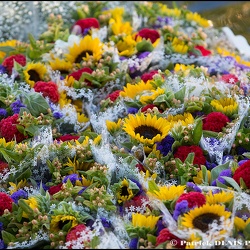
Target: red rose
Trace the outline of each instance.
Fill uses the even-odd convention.
[[[19,116],[18,114],[14,114],[14,115],[1,120],[0,123],[0,136],[5,138],[6,142],[8,142],[16,139],[17,144],[27,138],[29,137],[27,136],[25,136],[17,129],[16,124],[18,124],[17,118],[18,120]]]
[[[0,192],[0,215],[1,217],[4,213],[4,210],[7,209],[11,212],[12,212],[12,203],[14,202],[12,198],[10,196],[3,192]]]
[[[113,102],[118,98],[121,91],[122,90],[117,90],[113,92],[108,95],[105,99],[111,98],[109,99]]]
[[[38,92],[42,93],[43,97],[49,97],[49,98],[53,103],[57,103],[59,101],[60,97],[57,84],[51,81],[49,82],[47,82],[39,81],[35,83],[34,88],[35,91]]]
[[[240,185],[240,178],[242,178],[246,185],[249,190],[250,188],[250,160],[248,160],[246,161],[236,169],[233,175],[233,179]]]
[[[216,132],[220,132],[222,131],[223,127],[225,127],[230,120],[226,115],[220,112],[211,112],[211,113],[207,115],[203,121],[203,130],[206,130]]]
[[[80,28],[80,29],[79,33],[82,34],[84,33],[86,29],[94,28],[99,29],[100,27],[99,21],[95,18],[82,18],[84,19],[77,20],[74,24],[72,28],[72,31],[75,27]]]
[[[63,135],[57,138],[57,141],[64,141],[62,142],[67,141],[74,140],[78,140],[80,136],[76,136],[68,134],[64,135]]]
[[[178,158],[183,162],[184,162],[188,155],[188,154],[193,152],[195,154],[193,164],[201,165],[205,165],[206,161],[206,159],[203,153],[203,149],[196,145],[191,145],[193,146],[179,146],[176,150],[173,157]]]
[[[141,81],[142,79],[145,83],[149,80],[152,80],[154,75],[157,74],[158,74],[158,70],[153,70],[153,71],[146,73],[144,73],[141,77]]]
[[[225,82],[230,84],[234,84],[239,81],[238,77],[233,74],[226,74],[222,76],[221,79]]]
[[[50,195],[52,195],[60,191],[63,184],[61,183],[55,186],[50,187],[48,191]]]
[[[92,74],[93,70],[87,67],[80,69],[68,75],[68,77],[72,76],[75,80],[79,81],[79,80],[84,72],[91,74]],[[91,82],[88,80],[84,80],[87,82],[87,86],[91,86]]]
[[[149,104],[145,105],[145,106],[141,108],[141,112],[147,112],[148,109],[152,110],[154,107],[158,108],[156,105],[152,104]],[[162,112],[162,110],[158,109],[161,114]]]
[[[68,246],[67,244],[67,248],[70,249],[72,249],[73,245],[76,245],[76,241],[77,243],[78,244],[80,243],[78,242],[77,241],[79,238],[82,232],[86,231],[87,227],[83,224],[78,224],[78,225],[73,227],[73,229],[72,227],[68,233],[67,232],[65,243],[70,242],[71,242],[73,243]],[[88,242],[90,241],[89,239]]]
[[[208,56],[212,54],[210,50],[205,49],[203,46],[198,45],[194,47],[196,48],[195,49],[199,50],[201,52],[202,56]]]
[[[156,246],[157,246],[165,242],[169,241],[174,240],[176,244],[174,247],[177,249],[183,248],[184,249],[186,244],[179,238],[173,234],[167,229],[169,228],[166,228],[162,229],[156,239]]]
[[[21,65],[24,66],[26,65],[26,58],[25,56],[21,54],[16,54],[18,55],[13,55],[6,58],[4,60],[2,63],[2,65],[6,68],[9,75],[13,74],[12,73],[12,70],[14,66],[14,61],[15,61]]]
[[[203,206],[206,202],[206,197],[201,193],[192,191],[190,192],[181,194],[177,201],[176,200],[176,204],[184,200],[186,200],[188,202],[188,206],[190,209],[196,207],[196,206],[198,207]]]
[[[139,36],[146,39],[146,40],[149,39],[150,39],[151,43],[154,43],[159,37],[160,39],[160,35],[159,32],[153,29],[145,28],[141,29],[136,35],[136,39],[138,35]]]

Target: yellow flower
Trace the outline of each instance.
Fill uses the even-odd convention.
[[[129,57],[137,53],[136,45],[137,43],[133,38],[131,35],[128,35],[121,38],[123,39],[121,41],[120,39],[116,45],[116,48],[117,46],[119,56],[125,56]]]
[[[123,87],[123,91],[120,92],[120,96],[126,98],[126,97],[129,98],[139,100],[139,99],[143,92],[144,93],[148,93],[154,90],[155,89],[151,83],[148,80],[146,84],[145,82],[141,80],[141,81],[135,84],[127,83],[126,86]]]
[[[29,205],[30,208],[33,209],[33,210],[38,208],[38,203],[35,197],[31,197],[26,200],[24,198],[25,204],[26,202],[28,206]],[[27,218],[29,218],[29,215],[25,212],[23,212],[22,217]]]
[[[67,96],[66,91],[62,91],[61,93],[60,91],[60,98],[58,103],[59,103],[61,109],[70,104],[71,104],[71,99],[67,98]]]
[[[120,117],[117,122],[115,122],[107,120],[106,121],[107,131],[108,129],[109,133],[113,134],[118,131],[119,131],[122,125],[122,120]]]
[[[138,227],[143,228],[141,227],[150,228],[152,230],[154,230],[158,221],[160,217],[161,216],[157,216],[151,215],[147,216],[142,214],[137,213],[133,213],[132,216],[132,224],[134,227]]]
[[[72,62],[67,61],[64,59],[55,58],[55,60],[49,61],[49,64],[52,70],[57,71],[58,71],[62,74],[60,75],[65,75],[69,74],[73,67],[73,66]]]
[[[46,66],[43,64],[39,62],[36,63],[28,62],[25,67],[23,71],[24,75],[24,80],[31,86],[29,87],[34,87],[35,83],[38,81],[43,81],[47,72]]]
[[[213,194],[211,189],[208,194],[205,195],[206,199],[206,202],[209,204],[221,204],[230,202],[234,197],[234,194],[231,192],[230,191],[226,192],[223,190],[218,193]]]
[[[156,90],[152,90],[148,91],[146,90],[144,93],[142,90],[141,94],[140,99],[139,99],[142,104],[144,105],[150,103],[151,103],[159,96],[165,93],[165,90],[161,88],[158,87]]]
[[[22,180],[17,183],[19,184],[12,183],[14,182],[9,182],[10,187],[9,188],[10,194],[12,194],[20,189],[24,188],[26,186],[27,182],[27,180]]]
[[[69,215],[55,215],[57,216],[52,216],[50,227],[51,232],[57,232],[61,230],[62,230],[63,226],[70,222],[71,222],[71,226],[70,229],[78,224],[76,217]]]
[[[221,225],[222,222],[226,226],[225,220],[229,218],[231,216],[231,212],[229,212],[225,210],[225,206],[217,204],[211,204],[213,205],[207,204],[202,205],[204,206],[196,207],[188,212],[181,216],[180,224],[184,227],[191,229],[198,229],[202,231],[203,232],[208,232],[209,228],[209,225],[215,221]],[[223,221],[221,221],[222,216],[223,217]]]
[[[198,234],[192,233],[188,239],[185,246],[185,249],[195,249],[196,247],[199,243],[200,241],[201,243],[202,237]]]
[[[6,40],[8,41],[1,42],[0,45],[0,59],[3,59],[6,55],[6,53],[2,51],[1,52],[1,47],[9,46],[11,47],[15,47],[17,45],[18,41],[16,40]]]
[[[186,15],[186,20],[190,21],[194,21],[195,22],[200,26],[205,28],[211,26],[211,22],[208,20],[201,17],[198,13],[188,12]]]
[[[175,53],[186,54],[189,49],[189,48],[185,43],[184,41],[179,39],[176,37],[175,36],[171,44],[173,49]]]
[[[195,183],[196,184],[198,185],[203,184],[204,180],[203,179],[203,174],[201,170],[197,173],[197,176],[192,178],[194,179],[193,180]],[[207,172],[208,183],[210,183],[211,179],[211,173],[208,169]]]
[[[89,35],[85,35],[80,41],[78,45],[75,42],[73,46],[69,48],[69,53],[65,55],[66,59],[72,63],[80,64],[82,60],[87,61],[92,57],[96,61],[100,60],[102,56],[103,50],[103,43],[97,37],[95,38],[91,38],[93,37]]]
[[[159,118],[155,115],[140,113],[135,114],[137,115],[129,114],[124,120],[123,130],[133,138],[140,142],[146,146],[153,146],[156,142],[160,141],[167,136],[168,133],[170,129],[170,124],[166,119],[161,117]]]
[[[5,148],[8,149],[13,149],[15,147],[16,143],[17,142],[13,141],[6,142],[6,140],[3,136],[3,138],[0,138],[0,146]]]
[[[194,118],[191,113],[187,112],[186,112],[183,114],[171,115],[173,114],[168,115],[167,119],[166,119],[170,124],[171,122],[171,128],[178,124],[178,125],[187,126],[190,124],[194,124]]]
[[[187,76],[189,74],[190,70],[194,69],[194,67],[196,66],[192,65],[176,64],[174,68],[175,73],[176,72],[180,72],[181,70],[184,74],[184,76]]]
[[[120,185],[120,186],[117,190],[116,195],[118,203],[121,203],[129,200],[134,196],[133,191],[133,190],[129,188],[129,183],[127,179],[123,179],[123,180]]]
[[[249,217],[246,221],[241,218],[240,218],[236,216],[234,218],[234,225],[237,230],[242,232],[250,222],[250,218]]]
[[[238,103],[234,99],[229,97],[225,97],[218,100],[215,99],[210,102],[210,104],[214,109],[215,111],[223,113],[226,115],[230,117],[231,116],[238,113]]]
[[[115,7],[115,8],[107,10],[104,10],[102,13],[105,15],[109,14],[111,15],[111,19],[112,17],[116,22],[121,21],[122,21],[123,15],[125,10],[124,7]]]
[[[84,113],[80,114],[81,113],[77,112],[77,121],[81,123],[85,123],[89,121],[89,120],[88,116],[87,118]]]
[[[114,21],[116,20],[111,19],[109,24],[111,27],[111,29],[114,35],[131,35],[131,34],[133,30],[132,26],[131,26],[130,22]]]
[[[159,199],[164,202],[169,201],[171,201],[177,198],[182,194],[183,194],[185,189],[185,185],[180,185],[176,186],[174,185],[171,185],[167,186],[163,186],[159,187],[159,190],[154,190],[153,192],[149,191],[148,194],[149,195],[151,195]]]

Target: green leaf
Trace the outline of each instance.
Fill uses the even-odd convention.
[[[216,132],[205,130],[203,130],[203,136],[205,137],[209,137],[218,138],[218,133]]]
[[[143,39],[142,41],[137,43],[136,46],[137,51],[139,52],[143,52],[147,51],[151,52],[155,49],[154,48],[151,42],[147,40]]]
[[[182,101],[180,102],[184,102],[184,99],[186,91],[186,86],[185,86],[182,88],[174,94],[176,99]]]
[[[153,180],[149,180],[148,183],[148,191],[154,193],[154,191],[159,191],[159,189],[157,185]]]
[[[2,230],[4,231],[1,231],[3,240],[6,245],[7,245],[11,242],[15,242],[16,241],[16,237],[15,236],[11,234],[6,231]]]
[[[250,240],[250,223],[248,223],[244,229],[243,232],[244,235],[246,240]]]
[[[207,168],[203,165],[201,166],[202,174],[202,178],[206,184],[207,182],[208,184],[208,175]]]
[[[34,211],[33,210],[24,200],[25,199],[19,199],[18,201],[18,205],[21,207],[24,212],[28,214],[28,216],[33,215]]]
[[[225,176],[220,176],[227,181],[236,191],[241,192],[242,192],[242,191],[239,185],[238,184],[233,178]]]
[[[229,163],[230,163],[229,161],[224,164],[219,165],[215,167],[211,170],[211,183],[218,177],[222,170],[228,169],[229,167]]]
[[[30,111],[30,112],[33,116],[37,117],[41,114],[39,113],[47,114],[50,107],[45,98],[39,93],[35,92],[36,93],[26,94],[25,96],[24,103]]]
[[[202,134],[202,124],[203,124],[201,119],[198,119],[193,131],[193,141],[195,145],[198,145],[200,141]]]
[[[32,173],[30,169],[29,168],[27,169],[23,172],[17,177],[16,178],[17,183],[18,182],[22,180],[24,180],[30,178],[30,177]]]

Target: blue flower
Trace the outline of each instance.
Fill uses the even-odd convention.
[[[7,116],[7,112],[6,109],[2,108],[0,108],[0,116],[6,117]]]
[[[177,221],[179,216],[183,214],[184,213],[185,213],[189,210],[188,205],[188,201],[184,200],[182,201],[177,203],[175,207],[175,209],[173,214],[173,218]]]
[[[55,119],[59,119],[63,117],[63,114],[59,112],[55,112],[54,111],[53,116]]]
[[[7,69],[2,65],[0,65],[0,74],[4,74],[7,73]]]
[[[197,185],[192,182],[188,182],[187,181],[186,186],[187,191],[191,192],[189,191],[200,192],[201,194],[202,191]]]
[[[10,106],[14,114],[18,114],[20,112],[20,108],[22,107],[26,107],[26,105],[25,105],[20,101],[22,100],[17,100],[10,105]]]
[[[16,204],[17,204],[19,199],[22,198],[27,199],[28,197],[28,193],[25,191],[21,189],[18,190],[11,195],[11,197]]]
[[[165,156],[172,150],[172,146],[174,142],[175,141],[173,137],[169,135],[167,135],[161,142],[157,142],[157,146],[156,149],[160,151],[163,156]]]
[[[138,111],[138,109],[133,107],[129,107],[127,110],[128,113],[131,114],[136,114]]]
[[[76,174],[70,174],[72,175],[65,176],[62,182],[65,183],[66,183],[69,178],[72,184],[76,184],[74,183],[78,180],[82,181],[81,180],[81,178],[78,178],[80,177]]]

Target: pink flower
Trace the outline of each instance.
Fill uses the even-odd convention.
[[[49,82],[37,81],[34,86],[34,90],[37,92],[41,92],[44,97],[49,97],[49,98],[53,103],[57,103],[59,101],[60,97],[57,84],[51,81]]]
[[[230,84],[234,84],[239,81],[238,77],[233,74],[226,74],[222,76],[221,79],[225,82]]]

